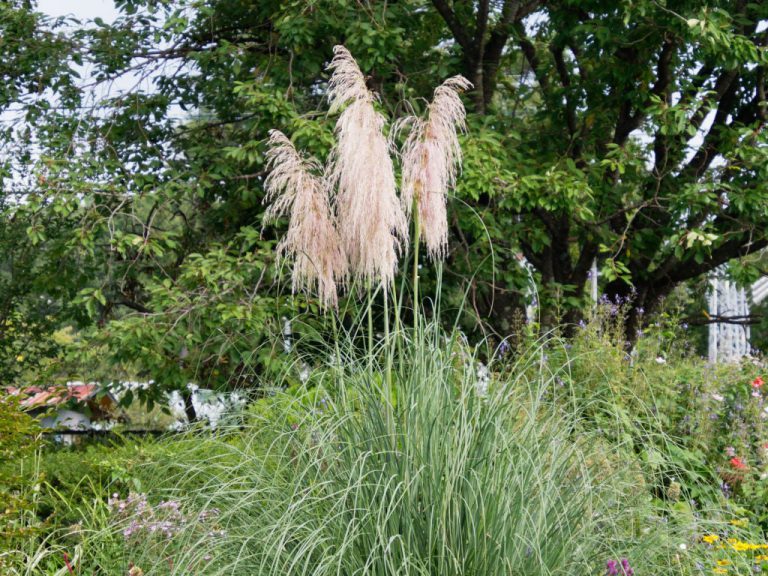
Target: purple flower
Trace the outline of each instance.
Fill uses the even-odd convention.
[[[606,564],[606,576],[634,576],[634,571],[627,558],[622,558],[619,563],[615,560],[608,560]]]

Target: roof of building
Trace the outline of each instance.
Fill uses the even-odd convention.
[[[8,387],[6,390],[9,394],[20,398],[20,404],[23,408],[32,409],[59,406],[73,400],[77,403],[84,403],[94,397],[101,389],[99,385],[94,383],[69,383],[65,385],[55,385],[44,387],[38,386],[16,387]]]

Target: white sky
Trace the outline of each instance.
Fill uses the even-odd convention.
[[[84,18],[91,19],[99,17],[107,22],[111,22],[117,15],[118,13],[114,6],[113,0],[38,0],[38,7],[40,11],[52,16],[73,16],[79,18]]]

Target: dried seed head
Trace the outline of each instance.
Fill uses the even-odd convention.
[[[348,267],[346,258],[341,247],[339,235],[335,227],[325,185],[322,179],[315,174],[321,169],[316,161],[302,157],[284,134],[277,130],[272,130],[269,137],[267,157],[270,173],[266,180],[266,201],[272,202],[265,214],[265,221],[270,222],[284,215],[289,215],[289,225],[287,233],[278,245],[278,255],[293,259],[292,287],[294,292],[300,290],[315,291],[323,308],[336,307],[338,302],[338,286],[346,281]]]
[[[411,130],[403,148],[402,157],[402,191],[401,200],[405,211],[409,216],[415,201],[418,207],[422,238],[431,259],[440,259],[444,257],[448,240],[448,230],[446,204],[448,189],[455,185],[456,172],[461,162],[461,151],[457,132],[466,130],[465,110],[459,94],[473,85],[462,76],[456,76],[447,80],[435,90],[433,100],[429,105],[426,119],[410,117],[398,123],[398,130],[406,124],[411,124]]]
[[[394,279],[399,253],[408,235],[407,221],[397,197],[395,176],[387,140],[384,135],[385,119],[374,107],[375,97],[366,87],[363,75],[349,51],[342,46],[335,46],[335,55],[329,67],[332,73],[329,83],[329,95],[332,111],[343,109],[337,121],[335,130],[337,143],[332,151],[327,170],[327,181],[330,187],[336,187],[335,206],[342,246],[349,260],[351,274],[357,279],[372,283],[380,282],[385,292]]]

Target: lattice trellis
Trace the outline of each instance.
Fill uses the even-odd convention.
[[[734,362],[739,360],[750,353],[750,326],[730,323],[716,322],[709,325],[708,356],[710,362]],[[750,312],[750,298],[747,290],[739,287],[721,274],[710,277],[709,315],[714,318],[721,317],[747,317]]]

